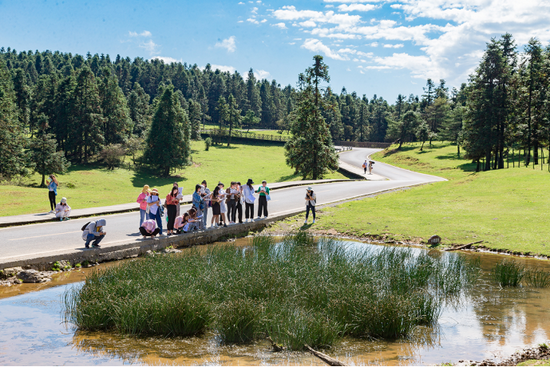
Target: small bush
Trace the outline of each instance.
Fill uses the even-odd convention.
[[[207,137],[204,142],[205,142],[205,149],[207,152],[212,144],[212,140],[211,137]]]
[[[541,269],[535,269],[533,270],[527,270],[524,277],[526,284],[532,287],[539,288],[546,288],[550,286],[550,273],[545,271]]]
[[[509,286],[519,286],[525,274],[525,267],[513,260],[504,260],[501,262],[496,264],[492,271],[492,275],[494,280],[502,287]]]
[[[256,305],[254,301],[250,299],[237,299],[223,302],[217,310],[216,314],[215,327],[223,343],[229,344],[232,343],[248,343],[254,340],[259,329],[259,324],[260,306]]]
[[[115,168],[120,166],[126,153],[126,151],[121,144],[110,144],[104,147],[100,153],[99,156],[102,162],[107,165],[108,169],[112,170]]]

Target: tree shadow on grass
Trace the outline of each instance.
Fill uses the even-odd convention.
[[[145,185],[149,185],[151,188],[169,185],[175,182],[184,182],[188,180],[188,178],[177,175],[172,175],[164,177],[160,177],[157,171],[147,168],[141,168],[135,170],[133,176],[131,180],[134,187],[139,188],[143,187]]]
[[[464,163],[457,166],[455,166],[463,171],[468,172],[475,171],[477,166],[478,165],[474,162],[470,161],[466,163],[464,158],[458,158],[457,154],[455,153],[448,153],[448,154],[436,156],[435,159],[441,160],[460,162],[464,162]]]

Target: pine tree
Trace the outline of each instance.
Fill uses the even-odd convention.
[[[301,174],[303,178],[310,177],[315,180],[323,177],[327,170],[336,170],[338,166],[338,159],[336,155],[329,130],[322,115],[322,109],[326,102],[321,94],[321,83],[330,81],[327,65],[323,63],[323,56],[315,55],[313,66],[306,69],[305,74],[300,74],[298,84],[300,89],[297,109],[294,113],[294,120],[291,128],[292,138],[285,146],[286,163]]]
[[[133,123],[130,117],[130,113],[127,105],[127,101],[123,93],[118,84],[116,76],[112,76],[108,68],[103,68],[103,77],[99,86],[99,93],[101,100],[101,108],[103,115],[103,135],[105,140],[105,144],[120,144],[130,137],[133,127]]]
[[[227,101],[227,110],[229,126],[229,133],[228,142],[227,146],[229,147],[231,142],[232,132],[233,127],[237,128],[240,127],[241,115],[240,116],[241,110],[239,110],[235,99],[232,94],[230,94]]]
[[[26,79],[26,74],[22,68],[18,68],[14,77],[13,81],[19,120],[20,126],[27,127],[32,134],[32,128],[30,125],[31,103],[31,90]]]
[[[34,171],[41,175],[41,187],[45,187],[45,176],[54,173],[59,174],[64,173],[70,164],[66,159],[63,151],[57,151],[57,143],[51,134],[45,132],[48,126],[48,119],[43,113],[39,118],[40,129],[31,143],[31,159],[34,164]]]
[[[186,113],[181,107],[172,86],[165,88],[160,98],[153,116],[151,127],[146,143],[146,146],[143,158],[146,163],[159,172],[161,176],[168,176],[171,169],[180,168],[187,164],[190,152],[189,143],[189,121]]]
[[[20,175],[26,175],[28,172],[28,156],[25,151],[27,140],[19,120],[16,108],[15,99],[15,95],[11,78],[9,72],[1,59],[0,61],[0,157],[0,180],[9,180],[15,176]]]
[[[196,140],[201,140],[200,130],[200,126],[202,118],[202,114],[201,103],[197,102],[192,99],[189,99],[188,104],[188,115],[190,123],[191,139]]]
[[[133,87],[132,91],[128,98],[128,103],[129,115],[132,121],[133,125],[133,134],[140,136],[144,136],[150,124],[149,107],[149,103],[150,97],[145,92],[143,88],[136,82]]]
[[[246,95],[246,101],[244,109],[245,111],[252,110],[256,117],[261,117],[262,110],[261,105],[262,101],[256,84],[256,79],[252,69],[250,69],[247,76],[246,87],[247,92]]]

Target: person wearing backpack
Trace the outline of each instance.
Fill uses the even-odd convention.
[[[92,247],[99,248],[99,244],[104,237],[105,237],[106,233],[103,228],[106,224],[106,219],[100,219],[96,221],[89,222],[82,227],[83,232],[82,234],[82,238],[85,242],[85,247],[90,249],[89,245],[91,241],[95,241],[92,243]]]
[[[305,199],[306,203],[306,215],[304,224],[307,224],[309,214],[310,210],[311,210],[313,218],[313,222],[311,223],[315,223],[316,213],[315,214],[316,197],[315,193],[313,191],[311,186],[309,186],[306,190],[306,195]]]

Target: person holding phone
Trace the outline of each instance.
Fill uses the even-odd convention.
[[[267,218],[268,214],[268,210],[267,203],[269,195],[270,190],[267,186],[267,181],[263,179],[262,183],[262,187],[261,185],[256,192],[259,193],[258,220],[261,216],[263,212],[264,219],[265,218]]]
[[[211,203],[211,191],[208,189],[206,180],[203,180],[201,184],[201,190],[200,194],[203,199],[203,204],[204,206],[202,220],[203,218],[203,225],[205,229],[207,225],[207,220],[209,208],[212,204]]]
[[[148,219],[156,220],[159,231],[159,235],[162,235],[162,221],[160,208],[161,204],[161,199],[160,201],[158,190],[155,188],[151,190],[151,195],[147,197],[147,204],[149,208],[149,215]]]
[[[140,204],[140,226],[147,218],[146,219],[147,213],[147,197],[148,197],[150,193],[150,189],[148,185],[144,185],[144,186],[136,201]]]
[[[221,212],[220,203],[220,195],[219,197],[220,187],[216,186],[212,194],[211,200],[212,204],[212,210],[213,214],[211,222],[211,227],[213,228],[218,226],[219,218]]]
[[[166,197],[165,203],[167,210],[168,219],[167,228],[167,235],[169,236],[173,234],[174,226],[175,219],[177,215],[177,206],[179,206],[179,200],[177,199],[178,191],[178,187],[173,186],[170,193]]]
[[[56,217],[60,219],[60,221],[69,220],[69,216],[71,211],[71,207],[67,204],[67,200],[64,196],[56,207],[55,209],[55,213]]]
[[[244,204],[243,188],[240,182],[236,182],[237,195],[236,208],[235,212],[234,213],[234,221],[236,222],[237,217],[240,225],[243,223],[242,216],[243,218],[243,202]]]
[[[57,188],[59,184],[56,178],[52,173],[49,177],[51,179],[46,181],[49,192],[49,200],[51,209],[50,213],[55,213],[56,203]]]
[[[310,210],[311,210],[313,218],[313,222],[311,223],[315,223],[316,215],[315,210],[316,200],[316,196],[314,192],[313,191],[311,186],[309,186],[306,190],[306,194],[305,198],[306,204],[306,215],[304,224],[307,224],[309,214]]]
[[[220,207],[220,217],[221,219],[219,223],[220,227],[221,226],[223,220],[223,227],[227,227],[226,219],[227,207],[226,202],[227,198],[227,194],[225,190],[224,189],[224,184],[220,182],[218,185],[219,189],[218,195]]]
[[[243,188],[243,193],[245,205],[245,219],[248,223],[249,218],[252,221],[254,218],[254,204],[255,200],[254,193],[253,180],[249,178],[246,184]]]

